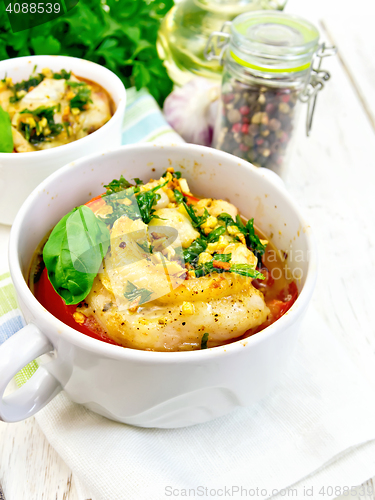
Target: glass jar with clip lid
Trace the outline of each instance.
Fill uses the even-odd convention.
[[[319,32],[311,23],[295,16],[279,12],[257,11],[240,15],[231,22],[225,23],[221,31],[212,33],[205,48],[205,57],[209,60],[216,60],[224,66],[219,111],[214,133],[213,147],[229,152],[247,160],[255,165],[270,168],[278,174],[282,173],[293,136],[300,102],[308,102],[306,125],[306,133],[310,132],[317,94],[330,77],[329,73],[321,69],[321,62],[324,57],[334,54],[336,49],[319,43]]]

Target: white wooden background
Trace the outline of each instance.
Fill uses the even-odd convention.
[[[313,226],[320,250],[320,278],[314,298],[315,304],[339,340],[351,350],[353,360],[361,372],[373,383],[375,379],[375,331],[373,315],[373,304],[375,276],[375,19],[375,0],[311,0],[289,0],[287,11],[299,14],[317,23],[324,38],[334,43],[339,49],[338,56],[324,64],[332,72],[332,79],[319,97],[311,136],[308,140],[304,135],[304,125],[302,116],[294,153],[286,179],[287,188],[305,209],[306,216]],[[35,421],[32,417],[27,421],[14,424],[0,423],[0,482],[7,500],[87,500],[78,497],[70,471],[47,442]],[[0,259],[5,257],[9,229],[0,225]],[[374,500],[375,496],[361,496],[358,492],[357,499]],[[366,483],[375,490],[375,469],[374,480]]]

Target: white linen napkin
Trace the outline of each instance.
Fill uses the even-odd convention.
[[[70,401],[65,392],[61,393],[44,409],[35,416],[48,440],[75,474],[82,499],[102,500],[149,499],[162,499],[189,496],[204,496],[207,487],[207,497],[241,498],[245,497],[268,498],[280,492],[275,498],[334,498],[349,488],[362,483],[372,476],[375,470],[375,405],[373,395],[374,388],[356,371],[347,355],[314,309],[310,308],[303,326],[297,349],[287,370],[271,394],[250,408],[242,408],[216,420],[187,428],[167,430],[138,428],[110,421]]]

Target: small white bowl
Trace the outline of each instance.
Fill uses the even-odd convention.
[[[256,168],[245,161],[223,152],[196,145],[142,145],[124,147],[108,153],[87,157],[65,167],[46,179],[29,197],[17,215],[10,236],[10,269],[20,306],[28,325],[0,346],[0,418],[6,421],[18,421],[34,414],[63,388],[73,401],[113,420],[145,427],[173,428],[200,423],[222,415],[237,407],[250,405],[268,393],[282,374],[296,342],[299,328],[312,294],[316,276],[315,250],[309,227],[277,175],[268,170]],[[150,177],[157,178],[170,166],[181,171],[188,180],[192,192],[209,197],[226,198],[233,202],[245,217],[254,217],[257,225],[268,235],[273,234],[273,241],[277,248],[287,252],[289,269],[300,277],[298,298],[289,311],[271,326],[248,338],[215,348],[186,352],[154,352],[131,349],[105,343],[85,335],[59,321],[40,304],[27,286],[27,274],[33,253],[43,236],[72,208],[103,192],[103,184],[123,175],[129,179],[138,177],[147,182]],[[31,360],[46,353],[49,359],[19,391],[3,398],[5,388],[14,375]]]
[[[76,75],[93,81],[102,86],[110,95],[116,107],[116,111],[110,120],[102,127],[90,135],[71,143],[52,149],[27,153],[0,153],[0,223],[11,224],[22,203],[36,186],[53,172],[72,161],[92,153],[104,151],[115,148],[121,145],[121,132],[126,102],[126,91],[122,82],[114,73],[102,66],[86,60],[64,56],[29,56],[0,61],[0,80],[7,76],[12,78],[15,83],[28,79],[36,65],[36,71],[40,71],[44,68],[49,68],[56,72],[61,70],[72,71]]]

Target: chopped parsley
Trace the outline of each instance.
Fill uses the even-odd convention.
[[[154,215],[155,209],[154,211],[153,207],[161,197],[156,191],[160,189],[168,183],[166,181],[165,183],[158,185],[151,189],[147,191],[140,192],[137,198],[137,202],[142,219],[145,224],[147,224],[154,218],[160,218]]]
[[[137,178],[133,178],[133,179],[137,186],[139,185],[143,185],[144,183],[141,179]]]
[[[135,187],[130,187],[130,188],[116,192],[116,190],[111,194],[107,189],[107,193],[101,196],[105,199],[106,204],[112,208],[112,213],[105,216],[104,217],[98,216],[100,219],[108,225],[112,226],[117,219],[125,215],[131,219],[136,220],[141,218],[140,213],[135,197]],[[127,203],[125,205],[124,201]]]
[[[85,82],[77,81],[79,82],[72,80],[67,80],[65,84],[72,88],[76,88],[84,86],[87,86],[87,83]]]
[[[67,72],[67,71],[63,69],[58,73],[53,73],[53,79],[57,80],[66,79],[64,80],[69,80],[71,76],[71,72]]]
[[[141,191],[139,185],[132,186],[122,175],[119,180],[112,180],[109,184],[104,186],[107,191],[102,196],[108,205],[112,207],[112,213],[100,218],[107,224],[112,225],[121,216],[126,215],[133,220],[141,218],[146,225],[154,218],[160,218],[154,215],[155,210],[153,207],[161,197],[157,191],[166,185],[168,181],[147,191]],[[124,203],[125,199],[128,199],[127,203]]]
[[[63,124],[63,126],[66,132],[68,138],[69,136],[70,138],[70,127],[69,129],[70,123],[66,121],[64,121]]]
[[[44,80],[45,76],[41,73],[33,76],[28,80],[25,80],[21,82],[15,84],[10,87],[14,94],[9,100],[10,103],[15,103],[19,101],[24,97],[25,93],[29,92],[32,87],[36,87],[38,85]]]
[[[196,264],[200,254],[206,250],[209,243],[213,243],[218,241],[221,235],[225,234],[225,227],[221,226],[212,231],[207,235],[201,233],[201,236],[194,240],[192,244],[187,248],[183,251],[185,262],[193,265]]]
[[[254,223],[254,218],[248,220],[245,227],[243,224],[239,216],[237,216],[237,224],[241,224],[244,229],[244,233],[249,247],[251,249],[261,262],[261,257],[265,252],[266,246],[261,242],[259,237],[255,234]],[[240,228],[241,232],[242,230],[241,226]]]
[[[236,226],[236,224],[232,217],[232,216],[227,213],[223,212],[217,216],[217,219],[223,222],[224,222],[226,227],[231,226]]]
[[[129,281],[128,280],[124,293],[124,297],[130,301],[134,301],[140,297],[139,304],[142,304],[149,301],[153,293],[153,292],[144,288],[139,288],[135,285]]]
[[[206,238],[208,243],[212,243],[218,241],[219,237],[225,233],[226,231],[225,227],[222,226],[215,229],[208,234]]]
[[[203,334],[201,341],[201,349],[207,349],[207,344],[209,336],[209,335],[207,332]]]
[[[61,106],[59,103],[58,105],[49,107],[47,106],[40,106],[34,110],[25,109],[20,112],[20,115],[27,114],[32,116],[34,120],[35,126],[25,121],[20,122],[20,129],[24,134],[26,139],[32,144],[43,142],[46,142],[60,134],[63,129],[63,125],[55,123],[54,118],[55,112],[60,112]]]
[[[251,278],[264,280],[265,276],[260,272],[255,269],[255,268],[248,264],[231,264],[230,271],[230,272],[234,273]]]
[[[20,112],[20,114],[26,114],[24,113],[31,114],[37,118],[41,118],[46,117],[47,120],[51,120],[53,117],[55,112],[60,112],[61,110],[61,106],[62,105],[58,104],[57,105],[48,107],[49,106],[43,106],[45,105],[40,106],[34,110],[31,110],[25,109]]]
[[[180,204],[184,202],[186,202],[186,198],[178,189],[174,189],[174,195],[177,203]]]
[[[198,237],[189,247],[183,250],[183,254],[185,262],[191,264],[198,260],[199,255],[206,250],[208,244],[205,238],[201,237]]]
[[[84,82],[78,82],[67,80],[66,83],[75,93],[74,97],[70,101],[70,108],[72,109],[76,108],[82,111],[86,109],[88,104],[93,102],[91,98],[91,90],[88,85]]]
[[[146,253],[148,254],[148,253],[152,254],[153,252],[154,247],[147,241],[143,241],[141,244],[138,240],[137,243],[136,241],[137,245]]]
[[[231,226],[237,227],[239,231],[245,236],[247,245],[249,249],[253,251],[259,262],[261,262],[261,259],[265,251],[266,247],[260,240],[260,238],[255,234],[254,223],[254,219],[249,219],[245,225],[237,214],[236,221],[227,213],[223,213],[217,216],[220,221],[224,222],[226,227]]]
[[[230,262],[231,258],[232,258],[232,254],[216,254],[213,256],[213,260],[219,261],[222,262]]]
[[[186,202],[182,202],[192,222],[193,227],[198,228],[205,222],[206,222],[208,218],[210,215],[206,208],[205,207],[204,214],[201,216],[197,216],[194,209],[192,205],[187,205]]]
[[[118,192],[122,191],[131,186],[131,184],[121,175],[120,179],[116,180],[116,179],[112,180],[108,185],[104,185],[107,191],[106,192],[102,197],[107,196],[112,194]]]
[[[226,269],[224,266],[221,268],[215,266],[215,261],[229,263],[230,257],[228,262],[228,260],[222,260],[221,255],[223,254],[214,254],[212,261],[202,264],[198,265],[194,268],[195,276],[197,277],[201,277],[214,272],[220,273],[227,272],[233,273],[248,277],[255,279],[265,279],[264,275],[258,271],[252,266],[248,264],[230,264]],[[224,254],[227,256],[229,255],[231,258],[231,254]]]
[[[168,170],[161,176],[164,178],[166,177],[168,173],[171,173],[172,177],[178,179],[182,178],[181,177],[181,172],[177,171],[178,172],[171,172]]]

